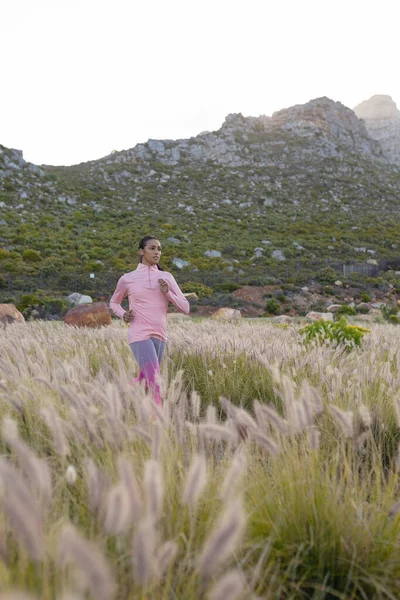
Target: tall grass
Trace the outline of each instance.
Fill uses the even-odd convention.
[[[0,599],[32,597],[47,600],[54,598],[133,599],[208,598],[357,599],[397,599],[400,582],[399,513],[400,335],[393,326],[374,326],[359,348],[348,354],[330,344],[305,346],[296,328],[244,322],[237,325],[185,322],[171,324],[168,354],[162,368],[163,409],[152,403],[141,386],[129,383],[138,370],[126,342],[126,330],[121,323],[102,330],[77,330],[58,323],[37,322],[1,329],[0,348]]]

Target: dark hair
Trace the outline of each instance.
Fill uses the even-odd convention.
[[[153,239],[158,240],[155,236],[148,235],[144,237],[139,241],[139,245],[138,248],[144,250],[148,242],[149,241]],[[157,266],[158,270],[163,271],[163,270],[157,263]],[[142,257],[140,254],[140,262],[142,262]]]

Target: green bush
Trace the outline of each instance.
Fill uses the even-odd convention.
[[[385,319],[385,320],[389,321],[392,316],[397,316],[397,307],[392,305],[393,306],[384,305],[386,306],[382,306],[381,309],[382,314]]]
[[[25,294],[27,295],[22,295],[17,305],[18,311],[22,312],[27,308],[40,306],[44,303],[43,302],[39,297],[33,294]]]
[[[329,286],[325,286],[324,290],[325,292],[325,294],[329,295],[333,295],[334,293],[334,292],[333,288]]]
[[[338,278],[338,276],[335,270],[330,267],[325,267],[323,268],[318,270],[316,275],[316,279],[320,282],[326,284],[334,283]]]
[[[368,314],[370,310],[368,306],[362,306],[356,310],[361,314]]]
[[[360,346],[361,340],[365,333],[369,332],[368,329],[353,325],[349,325],[343,316],[336,322],[321,320],[319,320],[301,329],[300,332],[304,337],[306,344],[314,340],[321,342],[328,340],[335,343],[344,345],[349,352],[354,346]]]
[[[220,292],[231,293],[238,289],[241,289],[242,287],[240,284],[232,282],[224,282],[226,283],[216,284],[212,287],[215,291]]]
[[[347,315],[352,316],[356,315],[356,311],[355,308],[348,305],[343,305],[338,309],[337,314],[342,315]]]
[[[388,319],[391,324],[399,324],[400,322],[400,320],[398,316],[394,314],[391,314]]]
[[[68,305],[65,299],[58,298],[43,298],[43,305],[46,311],[47,312],[52,315],[63,315],[68,309]]]
[[[279,302],[275,298],[271,298],[266,302],[265,307],[265,309],[267,313],[271,314],[275,314],[280,310],[281,306]]]
[[[29,262],[39,262],[41,261],[41,257],[40,253],[35,250],[29,249],[28,249],[23,252],[22,257],[24,261]]]
[[[213,289],[199,282],[186,282],[180,286],[183,293],[195,293],[198,295],[199,299],[210,296],[214,293]]]
[[[371,301],[371,298],[368,293],[364,292],[361,295],[361,301],[367,303]]]

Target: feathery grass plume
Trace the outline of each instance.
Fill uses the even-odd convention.
[[[288,429],[288,424],[286,420],[282,419],[274,407],[270,405],[265,405],[258,402],[254,404],[257,420],[261,427],[261,422],[264,416],[274,428],[282,434],[286,434]]]
[[[237,434],[233,430],[228,428],[227,426],[217,424],[199,423],[199,431],[207,438],[211,438],[220,441],[224,440],[233,443],[237,442]]]
[[[319,416],[323,413],[324,405],[321,396],[317,389],[312,386],[309,386],[310,391],[313,401],[314,407],[314,411],[317,416]]]
[[[294,394],[294,386],[293,382],[287,375],[283,375],[282,379],[283,387],[283,399],[285,403],[285,404],[288,408],[293,402],[295,397]]]
[[[187,474],[182,499],[182,504],[194,509],[207,483],[207,468],[205,456],[197,454],[194,458]]]
[[[69,524],[64,526],[60,534],[58,544],[58,553],[57,562],[62,569],[72,564],[79,575],[79,582],[84,584],[86,590],[90,592],[96,600],[110,600],[113,596],[115,589],[115,583],[108,564],[101,550],[81,535],[73,525]]]
[[[4,490],[1,502],[4,513],[16,536],[20,544],[34,561],[39,562],[43,556],[43,522],[41,513],[32,501],[32,497],[29,489],[17,470],[5,460],[1,458],[0,463],[0,480]]]
[[[45,507],[49,504],[52,494],[52,487],[50,470],[46,461],[37,457],[31,449],[19,438],[17,425],[13,419],[7,417],[3,419],[2,428],[2,435],[3,439],[10,447],[17,456],[22,469],[28,480],[32,488],[39,492]]]
[[[156,553],[156,559],[157,571],[160,577],[162,576],[172,564],[175,559],[178,552],[178,545],[174,540],[170,540],[163,543],[158,549]]]
[[[142,494],[138,483],[128,458],[124,456],[120,456],[117,461],[118,471],[120,477],[126,489],[129,496],[129,500],[133,521],[137,520],[141,517],[143,508]]]
[[[226,398],[221,396],[219,399],[219,402],[221,406],[226,413],[227,417],[234,418],[236,407]]]
[[[87,459],[85,462],[85,468],[87,475],[86,479],[88,495],[88,503],[91,510],[96,516],[101,508],[106,488],[106,483],[104,474],[97,468],[92,459]]]
[[[40,562],[44,555],[43,532],[43,526],[41,518],[37,514],[33,507],[25,502],[20,496],[12,495],[8,491],[1,501],[3,510],[8,522],[11,526],[16,537],[19,543],[31,558],[36,562]]]
[[[146,461],[144,469],[144,486],[146,498],[146,504],[148,512],[148,516],[156,521],[161,516],[163,509],[164,491],[164,487],[162,475],[161,466],[159,462],[153,459]]]
[[[318,450],[320,446],[320,432],[315,425],[313,425],[308,428],[308,439],[309,447],[313,450]]]
[[[59,416],[53,406],[49,403],[48,407],[40,410],[40,413],[47,426],[53,437],[55,448],[57,453],[61,456],[67,456],[70,452],[69,446],[64,433],[63,420]]]
[[[122,409],[121,398],[118,392],[118,390],[115,384],[108,381],[105,386],[105,393],[108,407],[113,417],[118,420],[120,419],[122,413]]]
[[[251,432],[251,437],[257,444],[261,448],[274,455],[278,455],[280,451],[279,447],[276,442],[269,437],[260,431],[258,430]]]
[[[206,411],[205,422],[208,424],[216,424],[217,422],[217,417],[216,408],[213,404],[209,404]]]
[[[244,532],[246,522],[246,518],[241,499],[235,498],[225,509],[211,532],[207,537],[199,560],[199,571],[200,575],[203,579],[207,579],[213,575],[219,565],[227,560],[236,548]]]
[[[159,460],[161,455],[161,450],[162,446],[164,429],[158,421],[154,426],[152,441],[151,455],[155,460]]]
[[[117,535],[124,533],[129,526],[132,520],[132,514],[129,499],[129,495],[123,483],[120,483],[113,486],[108,492],[105,501],[104,529],[108,534]]]
[[[335,405],[330,405],[329,409],[332,415],[335,417],[341,428],[345,437],[350,438],[354,436],[353,421],[353,411],[343,411]]]
[[[77,473],[75,468],[73,465],[69,465],[67,468],[65,476],[68,485],[75,485],[75,484],[77,480]]]
[[[139,524],[133,538],[132,549],[132,558],[134,575],[134,579],[142,586],[147,585],[155,575],[157,571],[157,564],[154,559],[157,542],[157,538],[153,519],[146,519]]]
[[[245,589],[245,585],[243,575],[239,570],[230,570],[219,579],[212,587],[208,595],[209,600],[236,600],[241,597]]]
[[[225,476],[221,486],[219,495],[222,500],[226,502],[231,498],[234,491],[237,487],[243,476],[247,468],[247,457],[245,453],[241,451],[237,451],[234,455],[230,466]]]
[[[192,414],[193,419],[196,420],[200,417],[201,399],[199,394],[194,390],[193,390],[190,395],[190,399]]]
[[[357,452],[363,449],[363,448],[367,443],[370,438],[371,434],[370,431],[366,431],[362,433],[355,439],[354,444],[355,451]]]
[[[151,447],[152,443],[152,437],[150,433],[149,433],[144,429],[138,426],[131,426],[131,431],[133,432],[141,439],[150,447]]]
[[[298,432],[303,430],[307,424],[307,417],[305,412],[303,403],[293,399],[292,403],[287,406],[287,412],[289,423],[294,431]]]
[[[359,407],[359,414],[362,422],[365,427],[370,428],[372,423],[372,417],[370,411],[366,405],[362,404]]]
[[[233,419],[237,424],[246,428],[250,432],[257,431],[258,427],[257,423],[245,409],[237,408],[234,413]]]

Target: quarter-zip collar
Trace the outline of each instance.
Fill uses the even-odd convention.
[[[146,269],[148,273],[148,277],[149,287],[151,287],[150,271],[158,271],[158,269],[157,265],[153,265],[149,266],[142,264],[144,263],[139,263],[136,270],[145,271]]]

